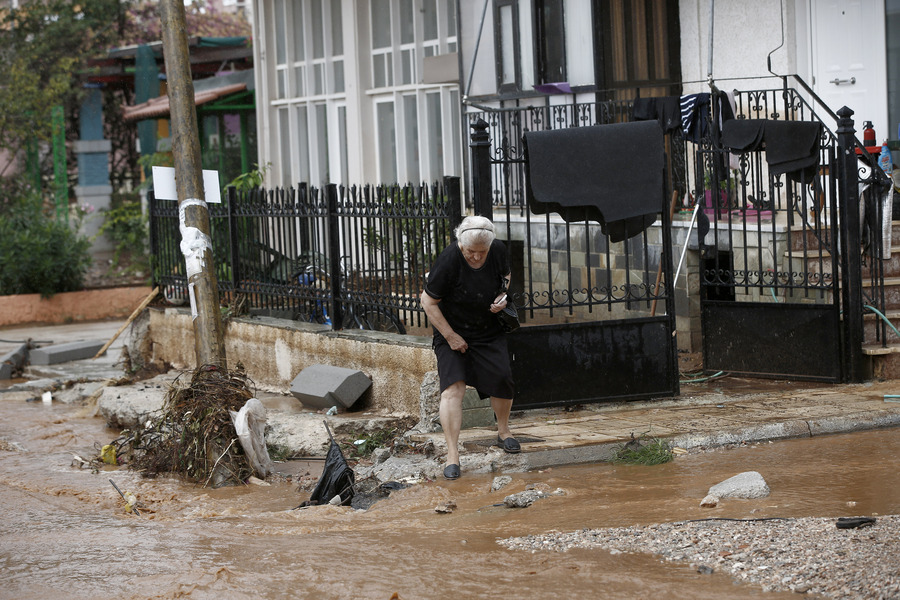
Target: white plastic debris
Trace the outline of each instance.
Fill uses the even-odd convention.
[[[256,474],[263,479],[270,473],[274,472],[274,465],[269,456],[265,441],[266,410],[262,403],[257,398],[250,398],[238,412],[230,411],[233,423],[240,442]]]

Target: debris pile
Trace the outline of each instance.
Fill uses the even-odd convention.
[[[242,369],[230,371],[213,366],[205,366],[194,371],[189,386],[184,386],[176,379],[169,390],[160,416],[150,419],[141,427],[123,431],[122,436],[113,442],[117,449],[117,462],[127,464],[148,478],[163,473],[173,473],[206,485],[212,480],[213,487],[244,482],[255,471],[239,440],[230,412],[238,412],[253,395],[250,389],[249,381]]]

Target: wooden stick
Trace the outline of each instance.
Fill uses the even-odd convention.
[[[659,286],[661,281],[663,261],[662,251],[661,251],[654,290],[654,294],[658,293]],[[670,225],[674,215],[674,214],[678,197],[678,189],[673,190],[670,206],[669,219]],[[651,309],[651,316],[655,316],[658,298],[654,296]]]
[[[129,325],[135,320],[140,313],[159,293],[159,287],[157,286],[141,303],[133,312],[127,320],[115,334],[97,353],[91,360],[95,359],[102,355],[124,330]]]

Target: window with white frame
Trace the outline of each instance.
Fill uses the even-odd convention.
[[[377,102],[375,106],[377,131],[378,159],[378,173],[380,181],[377,183],[389,184],[398,182],[397,165],[396,130],[395,124],[394,105],[392,100]]]
[[[275,56],[275,77],[276,81],[275,90],[275,97],[279,99],[287,97],[287,73],[288,69],[287,46],[287,41],[285,29],[285,22],[287,6],[285,0],[275,0],[274,5],[273,4],[275,29],[274,34]]]
[[[413,0],[400,0],[399,22],[400,36],[400,85],[410,85],[417,82],[416,55],[416,13]]]
[[[419,130],[418,126],[419,118],[417,108],[418,104],[416,94],[408,94],[403,96],[403,147],[402,151],[405,156],[405,171],[403,175],[404,181],[416,184],[420,183]]]
[[[371,16],[372,58],[373,88],[380,88],[393,86],[393,47],[391,31],[391,0],[371,0]]]
[[[426,103],[426,121],[428,145],[429,170],[433,174],[437,175],[443,173],[444,150],[443,149],[443,124],[442,120],[443,114],[441,108],[441,95],[439,91],[425,93]]]
[[[446,175],[460,175],[461,153],[460,122],[458,107],[459,91],[448,86],[442,86],[399,95],[391,95],[392,99],[376,100],[375,117],[377,121],[378,158],[380,183],[408,182],[416,184],[437,181]]]
[[[277,138],[269,148],[280,156],[278,179],[282,185],[295,185],[299,182],[308,182],[317,186],[332,182],[331,178],[339,174],[343,183],[347,183],[346,117],[343,20],[341,0],[272,0],[272,19],[266,19],[265,25],[275,59],[275,80],[272,98]]]
[[[316,161],[318,180],[318,185],[323,185],[327,183],[332,183],[331,178],[329,164],[329,153],[330,149],[329,142],[328,108],[324,102],[314,104],[315,124],[315,135]]]
[[[446,7],[446,19],[444,28],[446,32],[447,52],[452,53],[457,51],[458,37],[458,21],[457,0],[448,0],[440,3]]]
[[[428,57],[440,54],[439,47],[440,38],[439,33],[439,17],[438,0],[423,0],[423,6],[422,10],[423,16],[423,48],[424,56]]]
[[[510,92],[530,89],[534,84],[534,66],[532,46],[533,35],[532,18],[532,0],[495,0],[495,34],[497,61],[498,89],[502,92]]]
[[[289,188],[292,184],[291,166],[291,149],[292,145],[290,131],[291,131],[289,109],[286,107],[280,107],[277,112],[277,119],[279,135],[279,150],[283,161],[280,175],[281,185]]]
[[[292,12],[292,22],[293,28],[291,33],[293,40],[293,73],[295,85],[293,96],[298,97],[302,97],[306,95],[307,64],[306,61],[304,20],[302,5],[297,5]]]
[[[297,159],[295,162],[295,173],[298,182],[310,182],[310,176],[309,128],[309,122],[307,108],[305,104],[295,106],[296,127],[295,125],[295,145],[298,150]]]
[[[331,81],[332,83],[330,91],[337,94],[345,92],[344,68],[343,27],[343,22],[341,0],[331,0],[331,12],[330,16],[331,24],[331,62],[332,74]]]
[[[593,86],[599,88],[628,88],[636,86],[659,85],[659,93],[666,93],[665,85],[673,85],[680,79],[679,46],[678,0],[494,0],[497,83],[500,94],[530,90],[535,83],[567,82],[572,86]]]
[[[592,0],[534,0],[538,43],[538,79],[542,83],[567,82],[571,85],[587,85],[595,83],[594,68],[594,45],[592,28],[593,18]]]
[[[459,173],[461,145],[459,138],[459,93],[453,85],[424,85],[420,83],[422,65],[426,57],[455,52],[457,48],[457,0],[368,0],[372,44],[372,87],[368,94],[373,104],[372,114],[376,124],[375,136],[379,183],[411,182],[416,184]]]

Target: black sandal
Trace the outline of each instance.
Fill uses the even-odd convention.
[[[449,480],[453,480],[459,478],[461,474],[460,470],[460,466],[457,464],[449,464],[444,468],[443,473],[444,477]]]
[[[515,438],[511,436],[505,439],[501,439],[498,435],[497,442],[495,445],[501,448],[507,453],[515,454],[521,452],[521,447],[519,443]]]

